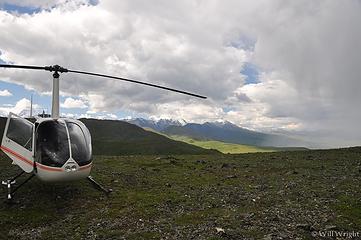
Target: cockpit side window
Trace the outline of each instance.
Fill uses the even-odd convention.
[[[66,122],[69,133],[71,145],[71,150],[72,158],[80,165],[78,166],[83,166],[90,163],[91,161],[92,154],[91,153],[90,136],[88,132],[84,133],[82,129],[78,124],[73,122],[68,121]]]
[[[37,146],[36,153],[36,161],[44,165],[55,167],[62,167],[66,161],[70,158],[68,137],[66,128],[64,123],[60,121],[54,120],[43,122],[38,125],[36,135]]]
[[[31,123],[24,119],[18,118],[11,118],[7,132],[7,137],[23,147],[30,151],[32,151],[32,142],[33,130],[33,126]]]

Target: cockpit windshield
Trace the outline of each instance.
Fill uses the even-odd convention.
[[[79,166],[83,166],[91,163],[92,159],[91,139],[89,131],[84,124],[76,120],[51,120],[38,123],[36,134],[36,161],[44,165],[55,167],[61,167],[71,158],[78,163]]]
[[[36,149],[36,161],[40,163],[48,166],[57,167],[62,167],[66,161],[70,158],[68,137],[66,128],[64,123],[60,121],[54,120],[41,122],[37,129],[36,136],[36,142],[37,140]]]
[[[88,164],[91,162],[92,153],[91,152],[91,141],[89,132],[86,128],[81,122],[79,123],[69,121],[65,121],[69,132],[71,147],[71,154],[73,159],[81,166]]]

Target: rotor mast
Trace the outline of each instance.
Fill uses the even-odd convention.
[[[51,117],[56,119],[60,117],[59,110],[59,86],[59,81],[60,73],[68,72],[68,69],[60,67],[59,65],[56,65],[52,66],[47,66],[43,69],[51,72],[55,72],[53,74],[53,79],[52,98],[52,108]]]
[[[56,70],[53,74],[53,80],[52,97],[52,108],[51,117],[56,119],[59,118],[59,76],[60,76],[58,72]]]

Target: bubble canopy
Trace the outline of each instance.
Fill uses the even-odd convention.
[[[91,163],[92,159],[91,137],[89,131],[81,121],[69,119],[50,119],[41,122],[36,127],[35,140],[36,138],[35,161],[44,165],[54,167],[62,167],[69,159],[73,159],[80,167]]]

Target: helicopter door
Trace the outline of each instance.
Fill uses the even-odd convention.
[[[1,149],[14,161],[12,162],[22,168],[25,172],[29,173],[33,171],[33,167],[34,159],[33,155],[34,133],[34,124],[29,121],[14,114],[10,113],[8,117],[3,136],[1,145]]]

